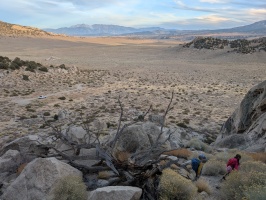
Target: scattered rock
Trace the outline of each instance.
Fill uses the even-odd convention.
[[[16,172],[17,169],[21,162],[21,156],[19,152],[20,151],[14,150],[8,150],[0,159],[0,171],[1,173],[6,172],[14,172],[12,173]]]
[[[107,187],[99,188],[93,191],[89,192],[88,199],[89,200],[114,200],[112,199],[121,200],[139,200],[141,196],[142,192],[142,189],[136,187],[124,186],[109,186]]]
[[[7,189],[3,195],[3,200],[26,200],[30,199],[39,200],[48,199],[48,195],[49,196],[54,184],[61,178],[65,176],[71,175],[82,176],[82,173],[78,170],[74,168],[67,164],[60,161],[55,158],[47,158],[45,159],[41,158],[37,158],[26,166],[26,167],[18,177]]]

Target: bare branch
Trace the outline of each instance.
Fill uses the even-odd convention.
[[[120,111],[120,116],[117,130],[117,135],[119,133],[122,119],[123,115],[123,108],[122,104],[120,100],[120,96],[119,95],[118,102],[120,107],[121,113]]]

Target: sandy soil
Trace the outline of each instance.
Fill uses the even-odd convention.
[[[153,104],[153,113],[163,113],[170,99],[171,91],[175,93],[173,101],[174,108],[168,115],[167,124],[174,125],[181,122],[185,123],[190,127],[214,137],[219,131],[222,124],[235,109],[249,89],[256,84],[266,79],[266,72],[265,67],[266,59],[265,52],[261,52],[245,55],[234,53],[227,53],[227,50],[200,50],[189,48],[183,48],[178,41],[150,40],[142,40],[122,38],[73,38],[69,37],[53,38],[38,38],[0,37],[0,56],[7,56],[12,59],[19,57],[24,60],[33,60],[48,66],[64,64],[69,67],[73,67],[72,71],[56,70],[52,69],[47,73],[35,73],[18,71],[7,74],[0,71],[0,122],[1,138],[39,132],[39,121],[41,114],[45,111],[49,111],[53,115],[64,109],[97,111],[97,116],[104,122],[110,122],[116,124],[119,113],[119,107],[116,102],[119,94],[125,107],[125,112],[129,114],[126,120],[130,120],[130,113],[144,112],[149,106]],[[21,79],[22,74],[28,74],[31,80],[27,83]],[[38,100],[38,95],[46,95],[48,99]],[[58,100],[60,96],[66,96],[66,101]],[[20,120],[23,115],[28,121]],[[30,116],[37,115],[36,119]]]

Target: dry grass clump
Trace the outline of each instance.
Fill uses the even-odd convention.
[[[266,164],[265,164],[261,162],[246,162],[241,165],[241,167],[239,171],[233,171],[227,178],[222,185],[221,190],[222,199],[234,199],[238,200],[247,199],[265,199],[266,179]]]
[[[165,152],[162,154],[175,156],[177,157],[180,158],[185,158],[185,159],[189,158],[192,154],[193,153],[189,150],[185,148],[180,148],[182,149],[178,149]]]
[[[198,188],[198,192],[200,193],[204,191],[208,194],[210,195],[211,194],[211,190],[208,182],[207,182],[203,179],[201,178],[195,182],[196,187]]]
[[[190,155],[189,159],[196,158],[198,158],[199,155],[203,153],[197,152],[192,152],[191,157]],[[206,155],[207,160],[213,159],[214,156],[213,155],[208,153],[204,153],[205,157]]]
[[[204,164],[202,172],[202,174],[210,176],[224,175],[226,172],[226,163],[218,160],[212,159],[211,159],[205,164]]]
[[[264,172],[266,172],[266,164],[263,163],[259,161],[251,162],[253,161],[247,161],[249,162],[245,162],[241,165],[240,166],[240,170],[243,172],[247,173],[251,171]]]
[[[87,199],[87,195],[86,186],[82,180],[82,178],[77,176],[66,176],[59,180],[55,186],[53,192],[53,200],[85,200]]]
[[[187,147],[194,148],[197,150],[199,150],[203,151],[207,153],[211,153],[212,152],[212,148],[207,144],[198,139],[194,138],[192,139],[187,143]]]
[[[117,151],[114,156],[115,156],[115,158],[121,162],[123,162],[127,161],[130,156],[131,155],[127,152],[119,151]]]
[[[240,163],[243,163],[247,161],[251,161],[253,160],[252,158],[248,153],[242,152],[238,150],[232,149],[230,149],[226,150],[228,151],[222,152],[215,154],[214,158],[217,160],[224,162],[226,164],[230,158],[232,158],[236,156],[236,154],[240,154],[241,156],[241,157]]]
[[[246,154],[253,158],[254,161],[260,161],[264,163],[266,163],[266,152],[261,152],[257,153],[250,153]]]
[[[110,177],[110,173],[106,171],[100,171],[98,174],[98,178],[101,179],[108,179]]]
[[[172,199],[187,200],[194,199],[197,194],[197,187],[189,180],[183,177],[174,171],[168,168],[164,170],[163,170],[160,181],[158,189],[159,191],[159,199],[162,200],[174,200]]]

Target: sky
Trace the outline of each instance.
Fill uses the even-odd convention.
[[[182,30],[211,29],[228,28],[250,24],[262,20],[266,20],[266,0],[96,0],[6,0],[0,0],[0,21],[34,27],[41,28],[52,28],[67,27],[79,24],[111,24],[137,28],[144,27],[158,27]]]

